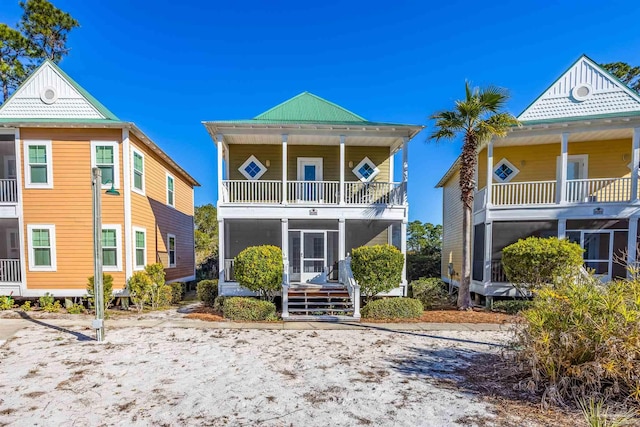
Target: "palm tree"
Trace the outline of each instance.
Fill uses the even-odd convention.
[[[472,223],[471,219],[475,186],[475,173],[477,166],[477,152],[493,138],[506,136],[509,128],[520,123],[511,114],[502,111],[509,96],[506,90],[492,86],[483,89],[471,88],[467,81],[465,88],[467,93],[465,99],[456,101],[454,110],[448,111],[442,111],[432,115],[431,119],[435,120],[435,130],[430,136],[431,140],[439,141],[444,140],[452,140],[458,136],[463,136],[463,144],[460,160],[460,175],[459,182],[463,207],[463,246],[461,279],[457,303],[459,310],[471,308],[470,288],[471,274],[471,235]]]

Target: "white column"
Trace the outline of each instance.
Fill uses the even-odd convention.
[[[485,234],[484,257],[483,284],[487,284],[490,283],[492,278],[492,240],[492,222],[487,222],[485,225]]]
[[[289,261],[288,254],[289,256],[288,223],[288,219],[284,218],[281,221],[282,244],[281,244],[283,256],[283,272],[282,295],[282,317],[285,318],[289,317],[288,306],[289,298],[288,294],[289,290]]]
[[[403,203],[406,205],[408,201],[408,146],[409,138],[405,136],[403,140],[402,151],[402,174],[403,196]]]
[[[283,134],[282,137],[282,204],[286,205],[288,200],[287,191],[288,167],[287,169],[288,163],[288,153],[287,148],[288,138],[288,134]]]
[[[632,153],[631,160],[632,164],[631,185],[631,201],[634,202],[638,200],[638,178],[640,158],[640,128],[633,128],[632,147]]]
[[[395,169],[394,154],[393,147],[390,147],[389,160],[389,182],[394,182],[394,167]]]
[[[639,273],[637,270],[637,245],[638,223],[638,217],[629,217],[628,239],[627,254],[628,276],[630,277]]]
[[[216,134],[217,146],[217,159],[218,193],[218,205],[224,202],[223,193],[223,149],[224,151],[223,142],[223,138],[222,134]]]
[[[224,220],[219,218],[218,223],[219,245],[218,250],[219,264],[218,268],[219,272],[218,277],[218,294],[221,294],[222,286],[225,281],[225,233]]]
[[[403,265],[402,274],[401,278],[402,282],[401,284],[403,288],[403,296],[407,296],[407,274],[406,270],[407,264],[406,256],[407,252],[407,246],[406,242],[407,238],[407,221],[406,219],[401,222],[401,228],[400,232],[401,236],[401,246],[400,250],[403,256]]]
[[[288,219],[281,219],[282,246],[281,244],[283,256],[284,260],[288,260],[289,251],[288,228]],[[288,276],[288,272],[287,270],[284,275]],[[288,277],[286,281],[285,279],[285,283],[288,283]]]
[[[339,221],[339,225],[338,229],[339,235],[339,252],[338,257],[339,255],[339,261],[345,260],[346,256],[346,234],[345,219],[340,217]]]
[[[223,178],[227,180],[231,179],[230,178],[230,174],[229,170],[230,166],[230,161],[229,146],[226,144],[223,145],[224,149],[224,174]]]
[[[493,172],[493,141],[490,141],[487,146],[487,169],[486,174],[487,172],[486,193],[485,197],[486,203],[486,208],[489,208],[492,204],[493,200],[492,199],[492,194]]]
[[[132,210],[131,189],[132,177],[131,173],[132,165],[132,152],[130,148],[130,144],[129,129],[122,129],[123,158],[122,162],[123,168],[123,176],[124,180],[123,187],[124,211],[124,233],[125,261],[124,265],[125,269],[125,280],[129,279],[133,273],[133,260],[134,256],[133,247],[132,224]]]
[[[340,188],[339,193],[340,193],[339,204],[344,206],[345,202],[345,135],[340,135],[340,165],[339,169],[340,173],[340,185],[339,183]]]
[[[561,136],[561,150],[560,169],[560,173],[557,182],[557,203],[562,203],[566,202],[567,173],[568,165],[568,147],[569,133],[564,131]]]
[[[566,237],[566,224],[567,220],[562,218],[558,220],[558,238],[561,239],[565,239]]]

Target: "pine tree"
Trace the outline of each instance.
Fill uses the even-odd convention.
[[[28,40],[18,31],[2,23],[0,26],[0,82],[2,89],[3,100],[6,100],[11,92],[17,88],[26,77],[29,71],[29,67],[25,60],[30,56],[29,45]]]
[[[67,42],[68,35],[70,31],[79,26],[79,23],[68,13],[57,8],[47,0],[28,0],[19,2],[24,11],[19,27],[22,32],[34,49],[34,55],[36,59],[49,59],[57,63],[68,53]]]

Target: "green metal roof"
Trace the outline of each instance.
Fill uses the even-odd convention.
[[[16,123],[39,124],[77,124],[116,125],[124,124],[127,123],[116,119],[86,119],[64,118],[0,118],[0,124],[12,124]]]
[[[359,123],[366,122],[365,119],[331,102],[330,102],[306,91],[278,105],[255,117],[254,120],[262,120],[280,122],[338,122]]]

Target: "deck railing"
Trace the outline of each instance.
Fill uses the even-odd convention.
[[[402,183],[384,182],[371,182],[365,183],[359,182],[345,182],[345,202],[348,204],[362,204],[366,205],[371,204],[400,205],[404,204],[404,186]]]
[[[281,181],[269,180],[224,180],[223,185],[225,192],[223,196],[223,201],[230,203],[282,203],[282,185]]]
[[[0,259],[0,282],[21,282],[21,267],[19,259]]]
[[[501,260],[491,260],[491,281],[494,283],[504,283],[508,282],[506,274]]]
[[[340,183],[336,181],[287,181],[287,194],[289,203],[310,203],[333,204],[339,203],[340,197]]]
[[[548,204],[553,204],[556,200],[556,181],[539,181],[535,182],[521,182],[492,184],[492,204],[499,206],[506,205]]]
[[[18,196],[17,179],[0,179],[0,203],[16,203],[18,200]]]
[[[597,179],[579,179],[567,181],[566,194],[567,202],[572,203],[618,202],[625,202],[631,200],[631,178],[601,178]]]

